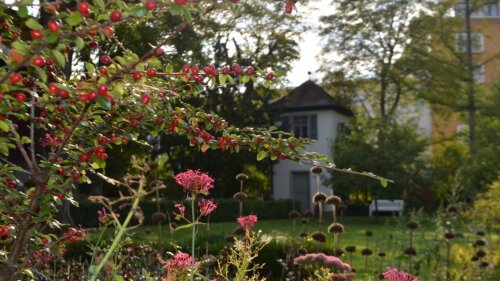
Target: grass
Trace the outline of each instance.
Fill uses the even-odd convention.
[[[352,264],[357,270],[357,276],[364,276],[364,280],[370,280],[389,266],[401,268],[409,271],[409,260],[403,253],[404,249],[408,247],[409,231],[405,225],[407,218],[383,217],[344,217],[339,220],[344,226],[346,232],[341,236],[340,245],[342,250],[348,245],[356,246],[356,251],[352,256]],[[445,244],[442,238],[443,231],[436,231],[436,226],[430,219],[421,221],[419,227],[414,231],[413,242],[418,254],[412,261],[412,272],[418,271],[421,276],[421,280],[432,280],[423,276],[433,270],[427,262],[428,257],[440,251],[436,248],[441,245],[441,256]],[[237,226],[236,222],[210,223],[210,233],[207,239],[205,225],[201,225],[198,230],[197,245],[199,253],[203,254],[205,250],[205,243],[208,242],[209,253],[216,253],[224,247],[231,245],[223,241],[225,236],[232,233],[233,229]],[[274,240],[284,243],[290,243],[290,239],[293,229],[291,219],[258,221],[254,229],[273,236]],[[189,229],[181,229],[172,234],[169,233],[167,227],[163,227],[162,241],[163,249],[173,250],[171,244],[180,245],[187,252],[190,246],[191,236]],[[156,242],[158,238],[156,226],[141,226],[130,233],[130,237],[135,243]],[[454,239],[453,243],[466,246],[477,239],[476,234],[466,233],[463,237]],[[369,257],[367,265],[364,256],[361,255],[361,250],[367,246],[366,230],[372,231],[374,235],[368,239],[368,247],[373,251],[373,255]],[[327,234],[327,242],[321,248],[331,254],[333,250],[333,235]],[[310,234],[318,229],[317,221],[313,219],[306,227],[306,232]],[[316,243],[308,236],[308,251],[316,251]],[[111,239],[113,235],[112,229],[108,229],[104,238]],[[302,225],[297,221],[296,234],[302,232]],[[387,255],[383,259],[377,256],[380,251],[384,251]],[[347,262],[351,262],[349,255],[345,253],[342,259]],[[328,223],[320,228],[326,233]],[[96,238],[96,234],[92,233],[91,238]],[[492,237],[498,242],[498,237]],[[295,241],[302,241],[298,237]]]

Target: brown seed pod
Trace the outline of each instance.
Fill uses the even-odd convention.
[[[474,256],[471,258],[471,262],[472,260],[474,262],[479,260],[480,259],[476,256]]]
[[[341,257],[343,255],[344,251],[340,249],[334,249],[333,254],[333,255],[337,257]]]
[[[289,218],[294,219],[296,219],[300,217],[301,216],[299,212],[297,210],[293,210],[289,212]]]
[[[310,170],[311,173],[315,174],[319,174],[323,172],[323,168],[319,166],[313,166]]]
[[[483,239],[479,239],[475,241],[474,245],[477,246],[484,246],[486,245],[486,241]]]
[[[406,255],[415,256],[417,255],[416,249],[412,247],[407,247],[404,251],[405,256]]]
[[[412,230],[418,228],[418,223],[414,221],[409,221],[406,225],[408,228]]]
[[[303,224],[307,224],[309,220],[306,218],[301,218],[300,223]]]
[[[241,173],[236,176],[236,180],[241,181],[249,180],[248,179],[249,177],[245,174],[243,173]]]
[[[478,250],[478,252],[477,250],[475,256],[479,257],[477,258],[482,258],[486,256],[486,252],[482,250]]]
[[[314,240],[320,242],[324,242],[322,243],[326,242],[326,236],[323,232],[317,231],[315,232],[310,236],[314,239]]]
[[[169,225],[171,229],[171,230],[175,230],[177,228],[177,224],[174,222],[170,222]]]
[[[224,239],[225,241],[231,243],[235,241],[235,239],[233,235],[226,235]]]
[[[478,231],[475,233],[479,236],[484,236],[485,234],[485,232],[483,231]]]
[[[324,201],[326,200],[327,196],[322,192],[316,192],[313,197],[313,203],[325,202]]]
[[[335,205],[339,205],[341,202],[342,201],[340,197],[339,196],[331,195],[327,197],[325,202],[326,204]]]
[[[386,253],[382,251],[378,253],[378,256],[381,257],[385,257],[386,255]]]
[[[151,217],[152,221],[155,223],[160,223],[166,220],[166,215],[162,212],[155,212]]]
[[[485,268],[489,266],[490,264],[487,262],[483,262],[485,261],[482,262],[478,265],[482,268]]]
[[[312,210],[306,210],[305,212],[304,210],[303,217],[308,218],[313,217],[314,214]]]
[[[365,230],[365,235],[369,237],[373,236],[373,232],[369,230],[367,230],[366,232]]]
[[[243,201],[248,197],[246,193],[242,192],[238,192],[233,195],[233,199],[237,201]]]
[[[307,254],[307,251],[303,248],[299,248],[297,251],[297,252],[299,255],[303,255]]]
[[[245,229],[243,229],[243,228],[239,226],[237,227],[233,230],[233,235],[236,236],[240,236],[245,234]]]
[[[379,273],[378,277],[380,281],[381,280],[384,280],[385,278],[384,274],[383,273]]]
[[[306,232],[302,232],[299,234],[301,238],[303,238],[307,237],[307,233]]]
[[[366,248],[362,250],[361,254],[364,256],[369,256],[373,254],[373,251],[371,249],[367,248]]]
[[[445,238],[448,239],[452,239],[456,236],[451,232],[446,232],[444,235]]]
[[[346,252],[352,253],[356,251],[356,247],[352,245],[348,246],[345,247]]]
[[[345,211],[347,208],[348,207],[344,204],[341,204],[337,206],[338,210],[341,212]]]
[[[333,223],[329,225],[328,230],[329,233],[343,233],[345,230],[343,225],[339,223]]]

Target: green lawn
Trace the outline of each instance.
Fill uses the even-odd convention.
[[[339,220],[345,227],[346,232],[342,235],[340,245],[342,250],[348,245],[355,245],[357,250],[353,255],[352,263],[357,270],[357,276],[373,276],[381,269],[385,269],[388,265],[409,270],[408,258],[402,254],[409,242],[409,230],[405,227],[406,220],[388,217],[371,218],[365,217],[344,217]],[[423,222],[414,232],[414,246],[419,254],[413,258],[412,264],[413,270],[420,268],[421,275],[432,271],[427,263],[427,258],[433,254],[437,246],[441,245],[441,254],[445,248],[441,238],[443,231],[436,231],[436,227],[431,221]],[[289,240],[293,230],[292,221],[288,219],[274,220],[260,221],[256,224],[254,229],[270,235],[277,241],[285,243]],[[210,234],[208,239],[209,251],[215,253],[224,246],[229,246],[229,243],[224,242],[224,237],[232,232],[237,225],[237,222],[210,223]],[[167,228],[163,226],[162,243],[164,249],[171,249],[171,244],[181,245],[188,252],[191,237],[189,228],[176,231],[173,235],[169,233]],[[156,242],[158,238],[157,226],[142,226],[131,232],[130,236],[134,242],[143,243]],[[366,247],[367,239],[365,233],[366,229],[371,231],[375,234],[368,240],[368,246],[374,253],[368,260],[368,266],[365,270],[365,257],[361,255],[361,250]],[[205,231],[205,225],[200,226],[197,244],[200,252],[204,252],[206,240]],[[478,237],[471,233],[465,233],[463,237],[454,239],[453,243],[461,244],[465,246]],[[311,233],[318,229],[317,221],[313,220],[306,227],[306,232]],[[328,252],[333,250],[333,235],[327,234],[327,242],[325,246]],[[315,251],[316,245],[309,237],[307,243],[309,251]],[[377,256],[380,251],[386,252],[387,256],[383,259]],[[297,234],[302,232],[302,225],[297,221]],[[113,237],[112,231],[110,228],[105,235],[109,238]],[[350,257],[345,253],[343,260],[350,263]],[[330,222],[326,222],[322,228],[325,233]],[[97,234],[91,234],[94,239]],[[496,242],[499,239],[495,236]]]

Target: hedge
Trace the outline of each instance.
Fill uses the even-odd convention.
[[[289,213],[293,208],[293,204],[292,200],[248,200],[244,202],[243,214],[248,214],[253,213],[258,215],[261,220],[287,218]],[[98,220],[97,211],[103,207],[101,205],[85,200],[79,202],[79,207],[72,206],[71,213],[76,225],[81,225],[84,227],[98,227],[99,223]],[[237,218],[239,210],[238,203],[232,199],[215,199],[214,201],[218,204],[218,208],[212,213],[210,220],[213,222],[220,222],[233,221]],[[145,219],[144,224],[153,224],[151,217],[157,210],[157,203],[151,200],[144,200],[140,202],[140,207],[144,214]],[[160,210],[171,217],[173,221],[172,213],[176,210],[173,204],[181,202],[179,201],[167,200],[166,202],[162,200],[160,204]],[[123,219],[126,215],[129,207],[117,211]]]

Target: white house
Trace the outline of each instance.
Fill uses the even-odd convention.
[[[280,113],[280,125],[283,130],[293,133],[298,137],[304,137],[316,140],[317,141],[307,147],[308,151],[320,153],[326,155],[331,156],[330,146],[332,141],[336,139],[338,133],[344,131],[349,120],[353,114],[351,110],[341,105],[323,89],[312,81],[308,80],[293,90],[286,96],[277,101],[273,104],[273,108]],[[288,160],[283,160],[275,164],[273,168],[273,195],[275,199],[294,199],[300,202],[300,209],[303,210],[313,209],[312,197],[316,191],[316,183],[315,179],[309,172],[310,166],[301,164]],[[332,193],[326,186],[322,186],[320,189],[328,195]],[[328,177],[328,173],[324,172],[323,175]]]

